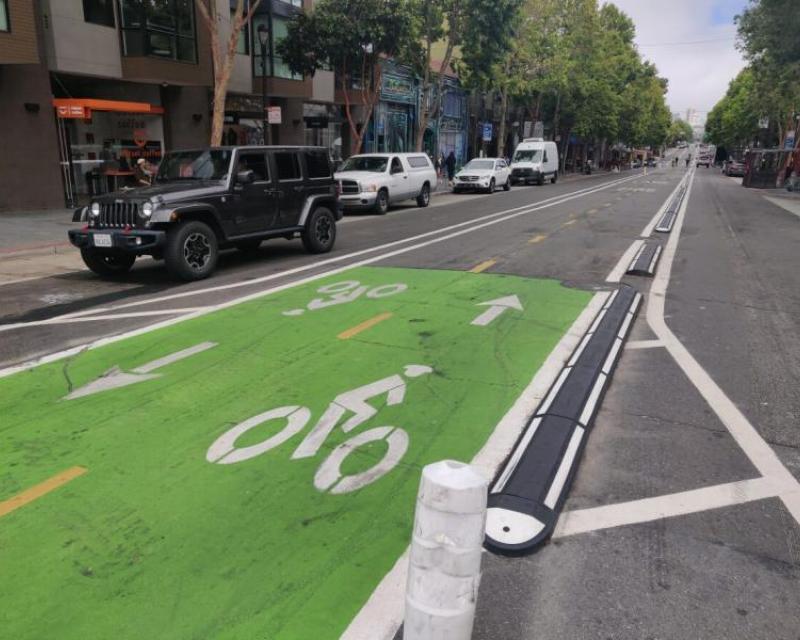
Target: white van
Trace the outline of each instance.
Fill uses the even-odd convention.
[[[522,183],[526,184],[535,183],[542,185],[546,179],[550,179],[552,183],[556,183],[558,176],[559,160],[556,142],[545,141],[541,138],[527,138],[517,146],[511,164],[511,178],[512,184]]]

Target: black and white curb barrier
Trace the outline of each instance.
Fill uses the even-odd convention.
[[[686,182],[684,181],[680,186],[677,193],[675,195],[668,206],[664,214],[655,228],[655,231],[665,233],[669,233],[673,226],[682,202],[687,190]]]
[[[655,243],[644,243],[634,257],[625,273],[629,275],[654,276],[656,265],[661,253],[661,246]]]
[[[602,399],[641,301],[641,295],[631,287],[623,286],[612,293],[528,424],[489,492],[485,544],[490,550],[507,554],[519,554],[532,551],[552,534]]]
[[[418,495],[410,550],[403,630],[403,640],[471,640],[480,576],[480,568],[485,527],[488,480],[471,466],[455,461],[443,461],[426,466],[423,470]]]

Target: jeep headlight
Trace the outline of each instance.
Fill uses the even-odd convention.
[[[94,218],[98,217],[100,215],[101,211],[101,207],[99,202],[94,202],[91,204],[90,211],[90,215]]]
[[[149,218],[152,214],[154,209],[153,204],[149,202],[145,202],[143,205],[141,210],[144,217]]]

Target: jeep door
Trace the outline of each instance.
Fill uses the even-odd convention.
[[[306,198],[306,193],[299,155],[299,151],[289,150],[269,151],[276,178],[276,188],[279,193],[278,204],[278,213],[277,228],[285,228],[298,226],[300,217]]]
[[[272,186],[266,151],[251,151],[241,150],[237,155],[234,174],[233,198],[234,202],[231,208],[234,219],[234,228],[232,235],[236,236],[256,233],[268,230],[274,226],[277,215],[277,202]],[[243,183],[236,181],[236,177],[243,171],[251,171],[254,179],[252,183]]]

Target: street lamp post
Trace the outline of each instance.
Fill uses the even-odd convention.
[[[262,79],[261,77],[262,91],[262,124],[265,144],[271,144],[271,133],[269,129],[267,106],[266,75],[266,60],[267,46],[269,39],[269,30],[265,23],[261,23],[257,29],[258,37],[260,45]]]

